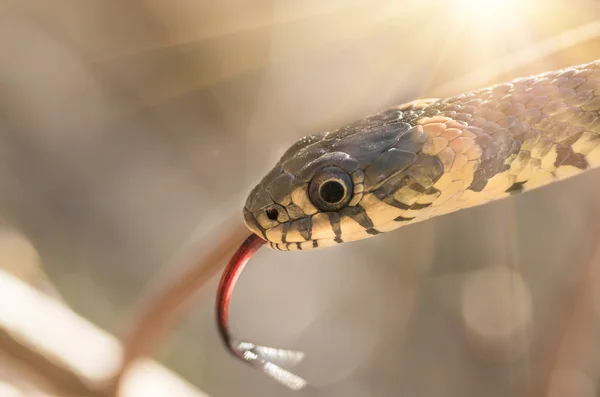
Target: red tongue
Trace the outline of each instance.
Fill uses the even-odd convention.
[[[231,336],[229,332],[229,324],[228,319],[230,299],[238,279],[245,266],[254,253],[266,242],[255,234],[251,234],[240,246],[230,260],[221,277],[217,293],[216,304],[217,325],[221,336],[224,342],[236,356],[238,353],[231,349]]]
[[[305,380],[275,364],[274,361],[283,362],[293,365],[302,360],[303,353],[294,351],[257,345],[251,342],[240,341],[232,338],[229,330],[228,313],[229,305],[232,293],[238,279],[245,266],[254,253],[266,242],[253,233],[244,241],[233,255],[223,273],[219,284],[216,301],[216,313],[218,330],[229,351],[233,353],[236,357],[253,366],[284,385],[294,390],[300,390],[307,385]]]

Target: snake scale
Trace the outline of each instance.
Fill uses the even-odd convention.
[[[332,131],[304,137],[289,148],[273,168],[250,193],[243,211],[246,225],[272,248],[282,250],[306,250],[370,237],[399,227],[529,190],[581,173],[600,164],[600,59],[590,63],[518,79],[444,99],[419,100],[385,110]]]

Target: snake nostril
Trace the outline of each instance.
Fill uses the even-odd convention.
[[[279,213],[279,212],[277,209],[273,208],[266,210],[266,215],[268,218],[269,219],[274,221],[277,220]]]

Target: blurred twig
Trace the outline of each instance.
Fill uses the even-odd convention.
[[[124,347],[123,362],[111,387],[110,395],[118,396],[123,379],[127,372],[138,358],[149,355],[153,352],[160,341],[181,317],[190,305],[192,298],[206,282],[225,266],[228,257],[250,232],[239,222],[238,216],[223,223],[217,231],[212,233],[210,249],[200,255],[200,259],[190,268],[185,271],[146,302],[139,316],[135,321],[132,329],[124,340]]]

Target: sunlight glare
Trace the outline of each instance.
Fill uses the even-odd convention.
[[[480,19],[490,20],[490,18],[497,19],[503,19],[509,17],[514,11],[514,0],[459,0],[455,3],[457,11],[463,14]]]

